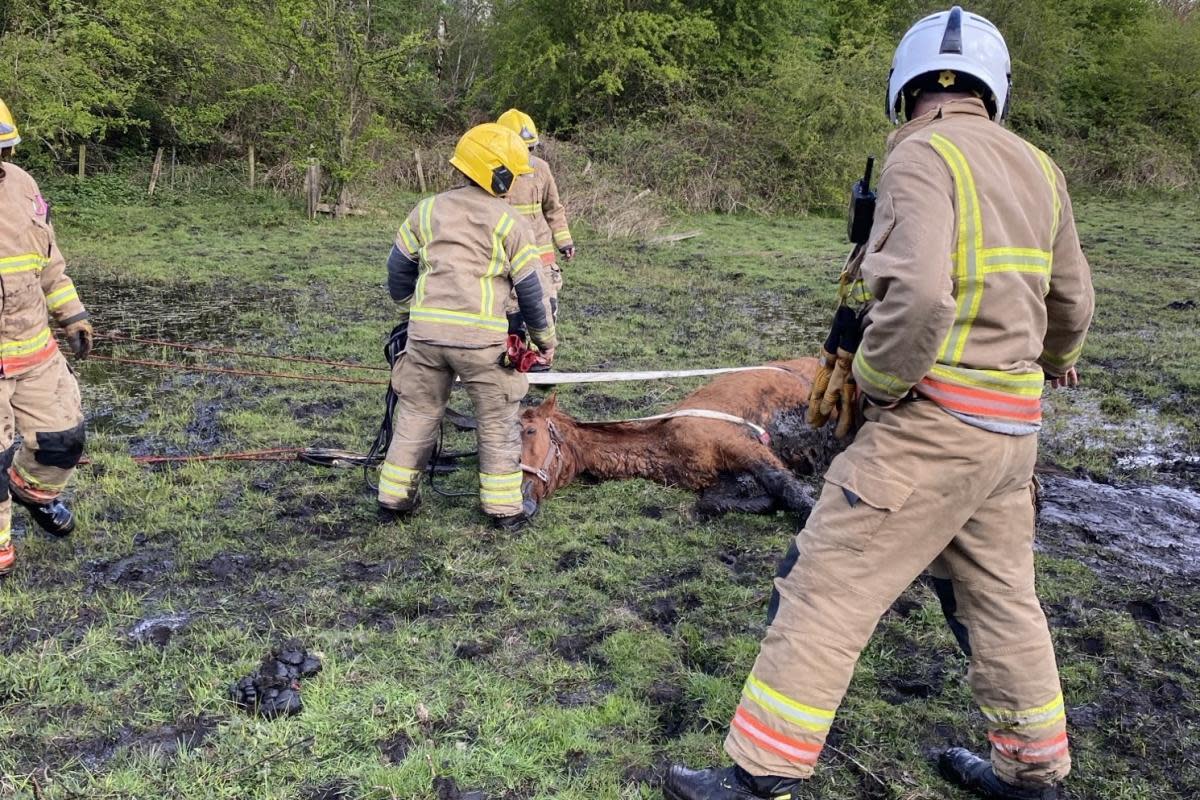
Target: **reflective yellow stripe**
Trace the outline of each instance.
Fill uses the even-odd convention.
[[[571,235],[569,230],[562,230],[554,233],[553,236],[555,242],[560,244],[571,241]]]
[[[420,272],[412,300],[413,305],[419,305],[424,299],[425,286],[430,270],[430,265],[427,256],[427,249],[432,239],[432,211],[434,198],[430,197],[422,201],[418,207],[418,222],[421,241],[418,253],[420,264]]]
[[[1045,376],[1040,369],[1035,372],[1023,373],[1011,373],[995,370],[972,369],[935,364],[929,373],[947,382],[1022,396],[1040,397],[1043,391]]]
[[[480,279],[480,289],[481,297],[480,314],[486,317],[492,317],[494,298],[494,278],[502,274],[505,261],[504,243],[508,234],[515,225],[515,219],[505,212],[498,221],[492,231],[492,249],[488,268],[485,273]]]
[[[1065,366],[1074,362],[1081,355],[1084,345],[1080,345],[1067,353],[1062,355],[1054,354],[1048,351],[1044,351],[1041,355],[1042,360],[1055,366]]]
[[[973,175],[963,153],[944,136],[933,134],[930,145],[943,157],[954,178],[958,209],[958,235],[956,261],[956,293],[957,309],[956,318],[943,344],[938,360],[943,363],[958,364],[961,360],[971,327],[978,313],[983,294],[983,277],[978,267],[983,243],[981,211]]]
[[[4,549],[10,546],[11,542],[11,522],[0,529],[0,549]]]
[[[1053,200],[1053,210],[1052,227],[1050,234],[1052,240],[1056,238],[1061,218],[1061,200],[1057,188],[1057,184],[1052,163],[1048,156],[1038,148],[1026,141],[1027,146],[1032,150],[1041,168],[1049,186]]]
[[[509,473],[501,474],[479,473],[479,479],[481,486],[490,489],[500,489],[511,488],[514,486],[519,487],[523,477],[520,471]]]
[[[420,247],[419,243],[412,231],[407,218],[399,228],[398,235],[401,241],[410,256],[418,254]]]
[[[50,343],[51,333],[48,326],[33,338],[22,340],[17,340],[0,344],[0,356],[9,357],[27,355],[38,351],[46,347]]]
[[[536,264],[540,262],[540,255],[537,247],[533,245],[527,245],[520,250],[512,261],[511,276],[515,279],[518,274],[524,269],[531,264]]]
[[[381,474],[400,482],[410,482],[421,473],[418,469],[396,466],[385,462],[381,470]]]
[[[49,259],[36,253],[28,253],[19,255],[0,258],[0,274],[13,274],[31,270],[39,272],[49,266]]]
[[[480,328],[485,330],[508,332],[508,320],[504,317],[485,317],[481,315],[450,310],[425,307],[412,307],[409,318],[414,321],[423,321],[433,323],[446,324]]]
[[[77,290],[72,283],[46,296],[47,305],[49,310],[54,311],[72,301],[78,299]]]
[[[24,468],[19,464],[14,464],[13,469],[22,480],[29,486],[35,489],[47,492],[58,492],[66,488],[67,481],[65,480],[60,483],[54,483],[41,480],[32,475]]]
[[[905,395],[912,386],[899,377],[882,372],[873,367],[867,362],[861,349],[855,354],[853,365],[869,383],[892,395]]]
[[[544,245],[539,245],[535,247],[539,255],[550,254],[554,253],[557,250],[553,244],[548,244]]]
[[[818,708],[799,703],[785,696],[751,675],[744,686],[743,695],[768,711],[810,731],[821,732],[829,729],[834,719],[835,711]]]
[[[528,215],[540,214],[542,210],[542,206],[540,202],[534,202],[536,203],[516,204],[513,206],[516,211],[521,214]]]
[[[1050,703],[1035,708],[1023,710],[1013,710],[981,706],[981,711],[990,722],[1010,728],[1023,733],[1035,731],[1050,727],[1065,719],[1065,709],[1063,696],[1059,693]]]

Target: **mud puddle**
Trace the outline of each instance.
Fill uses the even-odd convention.
[[[1164,574],[1183,577],[1200,576],[1200,492],[1190,488],[1161,485],[1111,485],[1073,477],[1053,475],[1041,477],[1043,489],[1039,523],[1039,546],[1056,554],[1077,557],[1102,571],[1123,574]]]
[[[80,280],[80,293],[85,298],[98,333],[96,355],[176,362],[189,360],[186,351],[106,340],[102,334],[109,333],[193,344],[227,346],[256,350],[237,336],[236,320],[242,313],[255,311],[267,304],[285,318],[294,311],[295,304],[289,295],[248,287],[232,291],[227,287],[218,290],[208,284],[131,282],[88,276]],[[91,430],[117,437],[137,438],[161,400],[164,389],[190,389],[202,383],[212,383],[215,377],[184,373],[172,373],[93,359],[78,365],[81,376],[81,388]]]

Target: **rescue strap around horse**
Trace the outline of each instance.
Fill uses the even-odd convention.
[[[772,370],[787,373],[787,369],[766,365],[757,366],[722,368],[646,371],[594,372],[554,372],[528,373],[526,377],[531,385],[547,385],[642,381],[679,378],[701,377],[742,372],[764,370]]]
[[[640,418],[622,420],[618,422],[646,422],[668,420],[678,418],[697,418],[723,421],[743,426],[750,430],[763,445],[770,445],[770,437],[768,432],[764,427],[742,417],[723,412],[705,409],[688,408]],[[584,421],[575,423],[580,426],[592,426],[613,424],[605,421]]]

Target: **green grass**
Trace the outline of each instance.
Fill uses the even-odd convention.
[[[92,362],[81,369],[94,463],[75,482],[81,532],[65,543],[18,529],[19,574],[0,589],[0,796],[56,798],[307,798],[340,787],[348,798],[433,798],[435,774],[496,799],[657,797],[647,779],[667,761],[722,762],[721,738],[762,631],[768,580],[793,531],[788,516],[694,520],[690,494],[637,481],[570,487],[548,504],[536,526],[514,537],[487,530],[471,500],[433,497],[408,525],[379,525],[361,475],[290,464],[211,463],[148,469],[134,465],[128,454],[205,452],[317,444],[362,449],[373,435],[381,405],[380,388],[164,373]],[[373,216],[311,224],[271,195],[140,200],[116,182],[85,193],[59,192],[59,237],[99,329],[376,364],[392,317],[382,267],[395,229],[413,197],[380,198]],[[703,217],[676,220],[678,230],[702,228],[705,235],[669,247],[593,239],[580,229],[581,256],[567,268],[560,367],[565,370],[746,364],[812,352],[824,332],[842,247],[840,220]],[[1200,663],[1190,629],[1200,615],[1200,595],[1185,585],[1112,581],[1069,559],[1041,558],[1039,579],[1055,632],[1074,727],[1074,798],[1185,798],[1200,787],[1197,729]],[[1054,461],[1120,477],[1132,422],[1147,419],[1164,446],[1196,452],[1199,436],[1192,408],[1200,382],[1196,311],[1167,309],[1171,301],[1195,298],[1196,204],[1081,201],[1077,209],[1101,297],[1096,327],[1085,354],[1083,391],[1057,395],[1044,449]],[[917,584],[885,618],[860,665],[818,778],[830,798],[955,798],[929,766],[928,751],[952,742],[980,745],[984,728],[971,707],[964,668],[930,591]],[[305,712],[273,722],[246,716],[225,700],[225,686],[253,668],[268,649],[293,635],[323,654],[325,668],[304,685]],[[591,417],[642,415],[697,387],[697,381],[564,388],[559,402]],[[192,619],[162,647],[134,643],[128,633],[140,619],[186,612]],[[1136,623],[1125,604],[1146,597],[1167,597],[1179,613],[1159,627]],[[101,351],[178,360],[176,352],[101,345]],[[198,722],[207,735],[177,752],[171,743]],[[448,488],[470,490],[470,469],[444,479]],[[256,362],[250,366],[322,374],[321,368]]]

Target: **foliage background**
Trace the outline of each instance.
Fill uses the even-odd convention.
[[[14,109],[26,141],[20,159],[37,167],[74,168],[75,144],[90,142],[96,170],[145,160],[156,146],[176,147],[190,164],[232,160],[252,144],[276,185],[296,185],[303,160],[317,156],[332,174],[331,192],[372,179],[409,179],[413,148],[444,148],[463,127],[516,104],[570,144],[580,158],[610,165],[606,179],[652,189],[678,206],[694,210],[800,211],[838,206],[865,153],[880,150],[888,128],[881,103],[893,46],[904,29],[922,15],[945,6],[924,0],[209,0],[9,0],[0,7],[0,94]],[[1200,173],[1200,29],[1193,0],[979,0],[968,7],[991,18],[1005,33],[1014,57],[1013,128],[1049,149],[1075,184],[1104,192],[1190,189]]]

